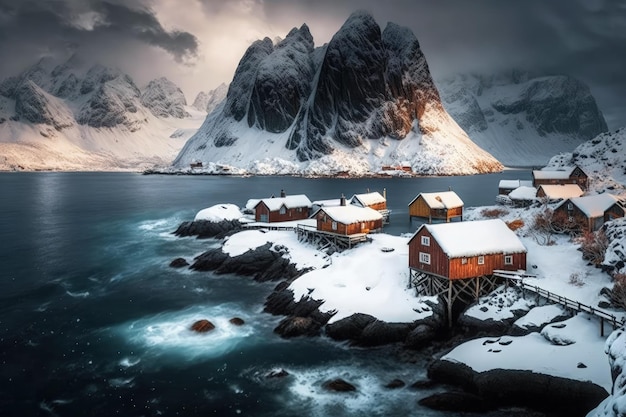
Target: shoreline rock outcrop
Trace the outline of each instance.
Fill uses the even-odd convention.
[[[478,373],[465,364],[438,359],[428,367],[428,377],[438,383],[456,386],[461,388],[468,394],[476,396],[484,401],[482,405],[496,407],[521,406],[526,407],[560,416],[584,416],[606,398],[608,394],[605,389],[593,383],[553,376],[525,370],[516,370],[496,369]],[[421,405],[430,406],[428,400]]]

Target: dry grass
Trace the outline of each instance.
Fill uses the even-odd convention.
[[[510,230],[514,231],[517,230],[521,228],[525,225],[524,221],[521,219],[516,219],[509,222],[506,222],[506,223]]]
[[[500,208],[496,208],[490,209],[486,208],[481,211],[481,215],[484,217],[489,218],[498,218],[508,214],[509,212],[508,210]]]

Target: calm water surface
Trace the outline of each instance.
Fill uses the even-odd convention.
[[[180,256],[190,259],[218,242],[175,237],[170,233],[183,221],[192,219],[198,210],[222,202],[243,206],[248,199],[280,194],[282,188],[289,194],[305,193],[313,200],[386,189],[392,216],[386,232],[397,235],[415,230],[417,223],[409,224],[407,204],[420,192],[454,189],[468,206],[493,204],[499,179],[530,179],[529,171],[510,171],[499,174],[464,177],[397,179],[313,179],[273,177],[149,176],[125,173],[0,173],[0,416],[204,416],[208,415],[291,416],[334,416],[447,415],[419,407],[417,400],[437,390],[386,389],[382,386],[397,377],[409,383],[425,378],[426,356],[411,364],[402,363],[387,349],[352,349],[324,338],[283,340],[271,332],[281,318],[262,313],[264,299],[275,284],[260,284],[243,277],[171,269],[168,262]],[[324,380],[340,376],[358,385],[358,394],[341,395],[326,393],[319,387]],[[192,321],[206,317],[217,323],[217,330],[208,337],[200,337],[186,330]],[[281,379],[269,379],[264,376],[274,368],[285,368],[291,375]],[[228,325],[227,319],[239,315],[248,323],[239,329]]]

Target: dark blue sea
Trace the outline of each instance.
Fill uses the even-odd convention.
[[[494,204],[499,179],[530,179],[530,172],[513,170],[498,174],[463,177],[374,179],[311,179],[284,177],[147,176],[131,173],[0,173],[0,416],[423,416],[452,416],[417,406],[418,400],[443,388],[390,390],[383,386],[397,377],[409,384],[426,378],[427,354],[415,354],[411,363],[400,359],[393,348],[357,349],[323,338],[283,340],[271,331],[281,319],[262,312],[263,302],[276,283],[257,283],[246,277],[173,269],[167,265],[176,257],[191,259],[219,242],[176,237],[171,234],[182,221],[191,220],[199,210],[222,202],[243,206],[249,198],[260,198],[285,191],[289,194],[307,193],[311,201],[386,189],[392,219],[385,231],[393,235],[413,231],[418,225],[409,223],[407,205],[419,192],[454,189],[468,206]],[[358,385],[357,393],[335,394],[324,392],[320,383],[338,376]],[[206,317],[218,325],[216,331],[204,337],[187,330],[191,322]],[[267,373],[279,367],[290,372],[286,378],[266,378]],[[222,325],[235,316],[243,318],[247,324],[241,327]]]

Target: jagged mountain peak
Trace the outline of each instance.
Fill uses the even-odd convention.
[[[189,113],[184,109],[187,104],[183,91],[174,83],[165,77],[160,77],[149,82],[141,95],[141,103],[151,111],[151,113],[158,117],[170,117],[181,118],[190,117]]]

